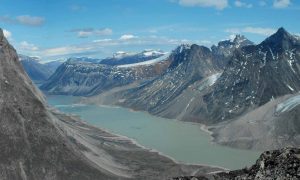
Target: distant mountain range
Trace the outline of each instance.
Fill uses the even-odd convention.
[[[41,83],[45,81],[54,73],[58,66],[59,66],[63,63],[60,61],[54,61],[46,63],[42,63],[40,59],[36,57],[32,57],[19,54],[19,59],[24,68],[26,72],[33,81],[37,83]]]
[[[124,60],[124,64],[113,65],[103,64],[102,61],[94,61],[89,58],[71,58],[60,66],[56,71],[41,87],[41,89],[53,94],[66,94],[90,96],[93,95],[98,94],[116,87],[124,86],[136,82],[144,82],[151,80],[164,72],[170,64],[170,61],[161,59],[158,58],[164,57],[162,53],[157,58],[157,54],[153,56],[150,52],[146,55],[148,60],[145,60],[145,56],[140,53],[130,57],[135,58],[130,61],[129,56],[115,60],[119,62]],[[106,62],[115,61],[111,59],[111,60]],[[145,50],[142,54],[146,53]],[[125,64],[130,62],[130,64]]]
[[[173,118],[185,121],[190,121],[207,124],[213,133],[214,139],[218,143],[247,149],[251,148],[258,149],[278,148],[283,146],[300,144],[299,138],[300,126],[298,122],[298,110],[300,102],[297,97],[300,89],[300,42],[299,37],[288,33],[284,28],[280,28],[277,32],[256,46],[243,36],[237,35],[234,39],[222,41],[210,48],[196,45],[182,45],[177,48],[169,55],[162,60],[148,64],[139,64],[139,66],[128,66],[124,69],[120,68],[124,65],[110,66],[96,65],[81,63],[76,63],[71,66],[66,63],[60,67],[68,66],[68,70],[57,71],[42,87],[43,90],[56,94],[68,94],[86,96],[94,96],[88,102],[116,105],[149,112],[152,114],[168,118]],[[279,113],[275,109],[286,104],[291,107],[290,101],[294,102],[292,107]],[[53,77],[64,77],[63,81]],[[152,72],[159,67],[160,71]],[[138,67],[140,73],[136,72]],[[236,132],[231,129],[238,129]],[[90,70],[90,66],[95,69]]]

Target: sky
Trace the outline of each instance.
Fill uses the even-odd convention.
[[[84,56],[98,58],[110,57],[116,51],[137,52],[147,49],[170,51],[180,44],[190,44],[194,43],[208,47],[221,41],[232,37],[236,34],[242,34],[255,43],[259,43],[276,31],[279,27],[283,27],[292,34],[300,34],[300,0],[0,0],[0,28],[4,29],[4,34],[19,53],[31,56],[37,56],[46,61],[62,59],[76,56]]]

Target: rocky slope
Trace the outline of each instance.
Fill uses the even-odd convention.
[[[216,169],[199,166],[190,166],[180,165],[171,160],[156,153],[141,148],[137,146],[131,141],[125,138],[113,135],[97,128],[92,127],[72,117],[69,117],[49,108],[45,103],[42,95],[35,87],[23,69],[18,59],[17,53],[4,37],[2,30],[0,29],[0,112],[1,116],[0,123],[0,169],[1,179],[7,180],[14,179],[27,180],[25,179],[35,180],[46,179],[44,180],[93,179],[163,179],[181,174],[188,174],[208,172]]]
[[[299,93],[292,95],[287,95],[273,100],[245,114],[233,121],[224,122],[211,128],[213,132],[214,141],[220,144],[227,145],[238,148],[249,149],[261,149],[265,150],[270,149],[277,149],[288,146],[298,147],[300,143],[300,124],[299,120],[300,108],[300,99]]]
[[[286,148],[284,149],[271,151],[267,151],[262,154],[257,161],[252,167],[234,171],[224,172],[216,174],[211,174],[210,176],[194,177],[196,176],[186,177],[181,177],[173,178],[173,180],[234,180],[238,179],[265,180],[278,179],[295,180],[300,179],[300,149],[292,148]]]
[[[294,36],[290,34],[284,29],[280,28],[277,32],[258,45],[247,46],[235,51],[224,72],[213,87],[211,92],[204,96],[204,100],[207,105],[201,110],[202,114],[207,114],[205,117],[209,123],[214,123],[235,118],[246,112],[262,105],[277,97],[295,93],[300,90],[300,41]]]

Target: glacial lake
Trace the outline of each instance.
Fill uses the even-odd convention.
[[[178,162],[218,166],[230,169],[239,169],[254,164],[260,153],[253,151],[234,149],[212,143],[210,135],[200,129],[200,125],[192,123],[181,122],[176,120],[172,120],[156,117],[143,112],[136,112],[124,108],[90,105],[78,104],[80,98],[71,96],[54,96],[47,96],[48,104],[57,108],[62,112],[80,116],[85,121],[92,125],[105,129],[113,133],[129,137],[148,149],[156,150],[174,159]]]

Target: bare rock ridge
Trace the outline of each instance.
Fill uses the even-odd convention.
[[[39,180],[43,179],[48,180],[83,180],[102,179],[106,180],[113,179],[166,179],[169,177],[184,174],[188,175],[194,172],[203,173],[212,171],[217,169],[200,166],[188,166],[178,164],[168,158],[141,148],[128,139],[113,135],[94,127],[88,125],[72,117],[67,116],[49,108],[46,104],[42,95],[26,74],[22,67],[15,50],[8,42],[0,28],[0,137],[0,169],[1,179],[8,180]]]

